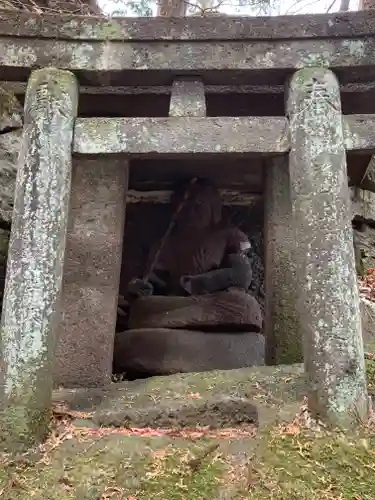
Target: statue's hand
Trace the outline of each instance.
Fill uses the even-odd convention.
[[[180,277],[180,284],[183,289],[190,295],[194,294],[193,290],[193,286],[192,277],[187,275]]]
[[[193,276],[185,275],[180,278],[180,284],[183,289],[190,295],[199,295],[203,294],[208,293],[206,286],[205,280],[203,275],[199,276]]]
[[[128,285],[128,293],[129,293],[137,297],[147,296],[151,296],[152,295],[154,290],[152,285],[148,280],[144,280],[136,278],[136,279],[131,280]]]

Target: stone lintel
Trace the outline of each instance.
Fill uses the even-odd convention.
[[[132,189],[129,189],[127,193],[126,204],[149,203],[166,204],[170,202],[173,191],[171,190],[156,190],[144,191]],[[223,189],[219,189],[221,199],[224,205],[233,206],[250,206],[258,202],[262,198],[262,194],[244,192],[244,193],[235,190]]]
[[[3,78],[15,79],[19,78],[20,69],[29,70],[35,66],[42,67],[57,65],[63,69],[81,72],[82,82],[92,81],[95,86],[95,72],[99,72],[106,86],[117,82],[121,85],[126,80],[138,85],[164,85],[181,72],[203,78],[205,83],[221,84],[249,79],[249,74],[256,73],[258,79],[270,85],[280,84],[291,70],[306,66],[317,65],[338,69],[346,81],[353,81],[353,69],[357,70],[356,81],[371,79],[373,71],[368,68],[375,65],[375,37],[338,38],[294,39],[245,41],[191,41],[184,39],[172,42],[165,41],[125,42],[70,40],[0,36],[0,65],[6,68]],[[259,72],[264,72],[269,70],[274,70],[267,78],[260,78]]]
[[[74,152],[82,154],[100,154],[123,153],[131,155],[157,155],[216,154],[220,153],[233,154],[281,154],[289,151],[288,120],[282,117],[190,117],[144,118],[80,118],[76,120],[74,143]],[[348,115],[343,117],[346,150],[350,151],[365,152],[375,152],[375,115]]]
[[[5,36],[73,40],[113,41],[186,40],[252,40],[324,38],[351,38],[357,36],[373,36],[375,31],[375,20],[370,12],[351,12],[327,14],[278,16],[272,17],[238,17],[226,16],[173,18],[173,22],[167,18],[114,18],[77,16],[71,15],[37,14],[15,11],[0,11],[0,34]]]
[[[132,155],[208,154],[231,153],[251,153],[264,154],[283,153],[288,150],[287,122],[286,118],[280,117],[271,118],[267,117],[171,117],[167,118],[128,118],[112,119],[100,118],[80,119],[76,120],[74,148],[75,153],[89,154],[126,153]]]
[[[152,94],[155,95],[171,95],[172,85],[136,85],[138,86],[124,85],[109,86],[80,85],[80,95],[86,95],[103,96],[114,95],[119,96]],[[271,95],[284,93],[284,85],[238,85],[234,84],[222,85],[214,85],[205,85],[205,94],[262,94]],[[350,94],[354,92],[357,93],[364,93],[375,89],[375,82],[344,83],[340,84],[341,92]],[[0,81],[0,87],[15,94],[23,95],[26,90],[27,83],[20,81]]]

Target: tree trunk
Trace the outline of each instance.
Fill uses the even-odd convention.
[[[159,0],[158,5],[157,12],[157,16],[162,17],[182,17],[186,15],[186,9],[187,5],[185,0]]]
[[[370,10],[375,8],[375,0],[360,0],[358,8],[358,10]]]
[[[345,12],[349,10],[349,8],[350,0],[341,0],[340,5],[339,11],[341,12]]]

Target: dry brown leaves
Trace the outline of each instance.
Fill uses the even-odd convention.
[[[61,403],[54,405],[51,426],[51,430],[49,438],[42,446],[43,452],[47,453],[53,450],[64,441],[69,439],[86,440],[99,439],[106,436],[113,435],[145,437],[163,437],[180,438],[192,440],[197,440],[205,437],[217,439],[221,439],[238,440],[246,438],[253,438],[256,434],[257,429],[255,425],[249,425],[236,428],[232,428],[212,429],[208,427],[178,428],[156,428],[146,427],[142,428],[132,427],[101,427],[97,428],[85,427],[80,427],[74,423],[74,419],[83,419],[88,420],[92,419],[92,414],[88,413],[73,411]]]
[[[375,302],[375,269],[373,268],[369,268],[371,269],[368,269],[366,274],[363,278],[359,280],[359,290],[361,297],[365,298],[370,301]]]

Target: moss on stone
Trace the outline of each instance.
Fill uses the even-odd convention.
[[[127,38],[124,32],[124,27],[116,21],[112,20],[103,21],[98,25],[95,33],[98,38],[102,40],[125,39]]]
[[[111,426],[134,425],[138,427],[163,427],[167,426],[182,427],[194,426],[198,422],[202,425],[208,425],[214,428],[231,426],[243,423],[259,421],[260,425],[278,418],[280,408],[284,406],[296,407],[301,403],[305,394],[305,380],[302,365],[297,365],[271,367],[259,367],[248,369],[182,374],[166,377],[156,377],[141,381],[116,383],[103,390],[93,389],[73,391],[61,390],[54,393],[54,401],[66,401],[70,409],[91,412],[93,422],[101,426]]]
[[[74,100],[77,100],[76,91],[76,86],[77,84],[75,75],[71,71],[66,71],[53,67],[49,67],[33,71],[30,75],[28,82],[28,92],[32,92],[33,95],[40,90],[41,85],[48,85],[48,94],[46,97],[55,99],[56,100],[66,99],[67,96],[73,96]]]
[[[369,500],[375,498],[375,485],[373,478],[375,435],[373,430],[364,429],[356,434],[346,435],[335,433],[304,431],[292,426],[288,429],[277,429],[264,436],[259,440],[254,459],[249,461],[246,472],[248,480],[237,489],[236,499],[259,500],[274,498],[280,500],[288,500],[292,499],[307,500],[337,499],[350,500],[357,498],[363,500]],[[237,476],[236,483],[240,484],[241,478]]]

